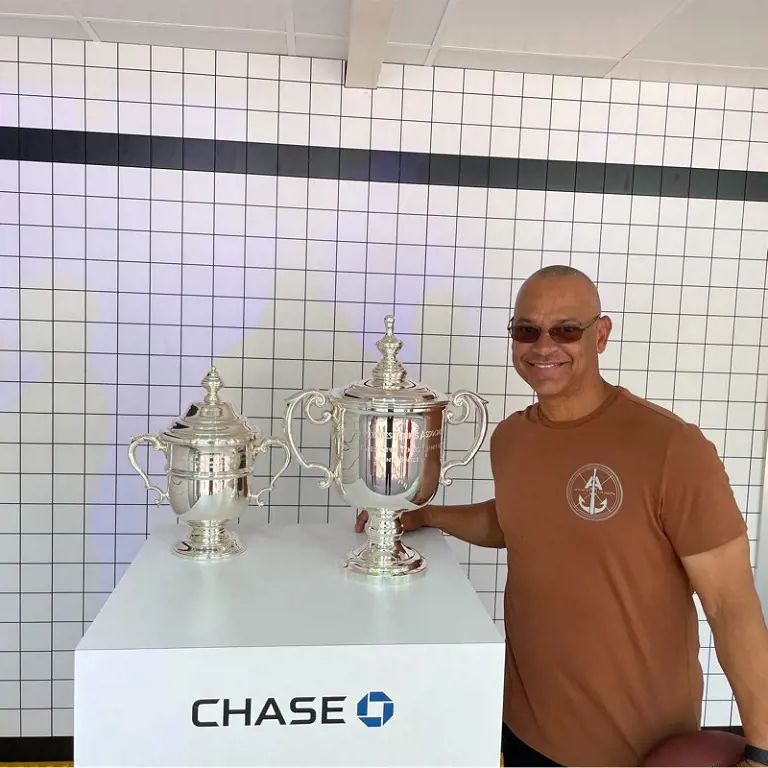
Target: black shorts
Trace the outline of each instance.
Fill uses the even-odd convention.
[[[503,765],[507,768],[511,766],[525,766],[529,768],[536,768],[542,766],[558,766],[560,765],[534,750],[522,741],[503,723],[502,730],[502,749]]]

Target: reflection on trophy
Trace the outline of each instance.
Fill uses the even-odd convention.
[[[242,515],[251,501],[263,506],[262,495],[272,491],[277,480],[287,469],[291,460],[290,450],[285,442],[273,437],[263,438],[259,429],[248,425],[245,419],[239,416],[231,405],[218,396],[223,383],[213,366],[201,383],[206,391],[205,400],[191,404],[185,414],[160,434],[146,434],[132,438],[128,449],[129,461],[144,481],[147,489],[157,491],[157,505],[167,498],[176,515],[188,524],[187,536],[173,546],[173,552],[182,557],[200,560],[222,559],[245,551],[245,545],[237,534],[226,529],[228,522]],[[153,485],[144,469],[137,462],[135,453],[138,446],[146,443],[166,455],[167,491]],[[258,492],[251,492],[255,461],[274,445],[286,451],[283,465],[271,480],[269,485]]]
[[[408,379],[406,370],[397,358],[403,342],[394,336],[394,318],[388,315],[385,319],[386,334],[376,344],[382,356],[373,369],[371,378],[326,393],[316,390],[299,392],[287,400],[285,419],[286,434],[291,451],[304,468],[321,470],[320,487],[327,488],[333,483],[345,501],[354,507],[367,510],[366,543],[346,556],[345,565],[352,573],[379,578],[401,577],[421,573],[426,567],[425,559],[415,550],[402,543],[400,517],[403,511],[417,509],[432,501],[440,484],[447,486],[453,482],[446,474],[454,467],[467,465],[475,456],[486,436],[488,423],[487,402],[474,393],[462,389],[451,395],[443,395]],[[317,425],[332,424],[331,466],[306,461],[297,447],[292,431],[294,410],[302,404],[308,420]],[[471,413],[470,403],[477,413],[474,443],[463,459],[446,462],[444,424],[457,425],[465,422]]]

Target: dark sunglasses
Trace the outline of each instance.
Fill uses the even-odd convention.
[[[580,341],[585,331],[593,325],[602,316],[598,315],[586,325],[561,324],[550,327],[547,332],[550,337],[555,343],[562,344],[574,343]],[[543,331],[537,326],[526,324],[514,324],[513,320],[509,321],[508,330],[513,341],[521,343],[535,343]]]

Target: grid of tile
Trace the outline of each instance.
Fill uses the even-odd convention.
[[[473,388],[490,401],[491,424],[532,401],[530,391],[509,368],[506,324],[521,280],[544,263],[569,262],[595,277],[616,330],[603,364],[607,377],[701,425],[723,456],[755,545],[764,463],[768,366],[763,329],[768,221],[768,95],[763,91],[411,67],[387,67],[377,92],[343,90],[340,61],[0,37],[0,132],[19,155],[0,161],[0,736],[71,735],[72,649],[156,521],[172,515],[151,505],[126,456],[129,436],[160,429],[201,394],[199,382],[212,361],[219,367],[232,403],[266,432],[280,433],[284,397],[300,388],[340,385],[369,373],[385,314],[394,311],[409,374],[441,389]],[[295,464],[266,507],[250,513],[276,522],[352,520],[352,512]],[[503,554],[454,543],[471,580],[496,622],[502,623]],[[704,723],[738,724],[738,712],[702,621],[702,663],[707,674]],[[443,496],[448,504],[480,500],[493,493],[487,446]],[[327,460],[328,433],[303,425],[301,439],[309,458]],[[471,441],[471,426],[452,429],[448,446],[456,456]],[[261,164],[275,148],[274,166],[249,166],[250,147],[258,147]],[[158,456],[144,454],[154,476],[160,481]],[[508,174],[494,183],[493,167]]]

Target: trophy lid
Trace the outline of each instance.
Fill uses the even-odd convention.
[[[382,356],[374,367],[370,378],[353,383],[344,389],[332,390],[331,396],[362,401],[372,408],[380,405],[413,408],[428,407],[449,402],[448,398],[423,384],[409,379],[405,368],[397,357],[404,343],[394,335],[394,316],[388,315],[384,318],[385,328],[385,335],[375,344]]]
[[[231,404],[221,399],[218,392],[224,385],[214,365],[202,380],[201,384],[206,392],[204,399],[193,403],[189,406],[183,416],[179,417],[165,432],[164,436],[176,442],[187,443],[195,441],[216,442],[229,445],[243,443],[255,437],[260,437],[260,429],[249,426],[244,419],[235,410]]]

